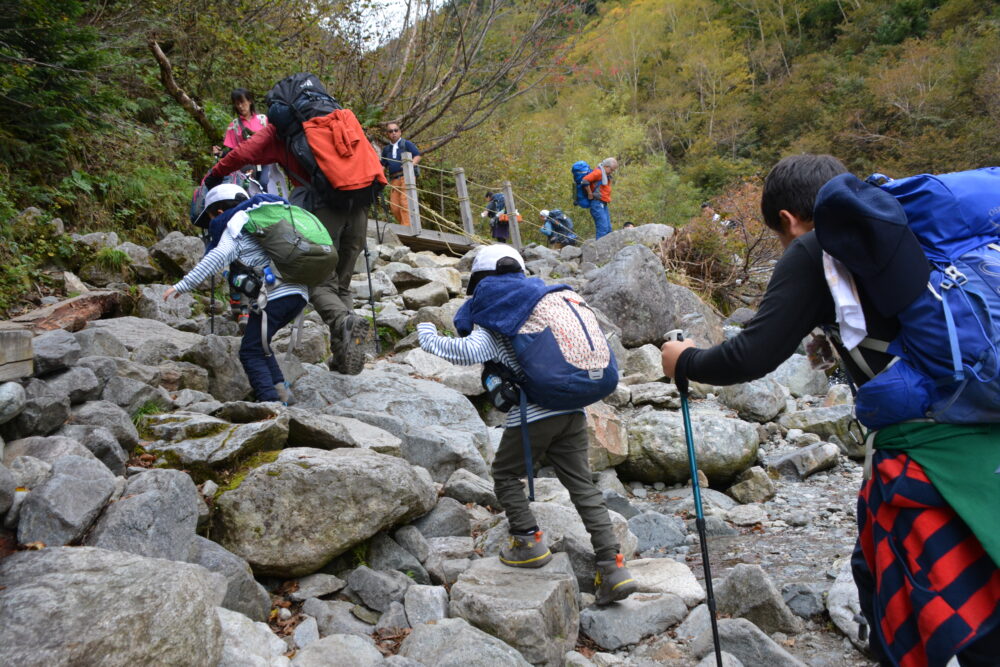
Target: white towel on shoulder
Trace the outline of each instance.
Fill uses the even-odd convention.
[[[823,263],[825,278],[834,301],[836,316],[842,342],[848,350],[852,349],[867,337],[866,321],[862,310],[858,293],[853,277],[844,265],[827,253],[823,251]]]

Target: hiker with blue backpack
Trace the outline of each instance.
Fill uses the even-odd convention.
[[[599,239],[612,231],[609,207],[611,199],[611,190],[612,174],[618,169],[618,162],[613,156],[601,161],[596,168],[592,169],[586,161],[577,161],[571,168],[574,180],[574,203],[578,206],[589,209],[595,225],[595,238]]]
[[[417,324],[421,349],[460,365],[484,364],[483,381],[496,408],[508,412],[506,425],[492,468],[496,496],[508,519],[510,535],[500,551],[500,562],[512,567],[535,568],[543,566],[553,558],[528,502],[534,500],[533,464],[546,456],[569,495],[590,535],[596,558],[596,604],[606,605],[629,596],[638,587],[626,568],[602,494],[593,483],[588,457],[589,444],[584,407],[612,393],[618,382],[617,365],[594,314],[567,285],[547,285],[540,279],[526,277],[523,258],[510,246],[498,244],[483,247],[473,261],[468,288],[470,297],[454,316],[459,338],[440,336],[431,322]],[[526,499],[521,480],[527,476],[529,494]]]
[[[559,209],[548,210],[544,209],[539,212],[543,222],[540,232],[548,239],[549,247],[557,250],[568,245],[576,245],[579,237],[573,232],[573,220]]]
[[[505,214],[506,210],[505,199],[503,193],[496,193],[489,191],[485,193],[486,203],[486,207],[481,215],[489,218],[490,232],[492,238],[501,243],[507,243],[510,238],[510,233],[509,222]]]
[[[761,205],[764,220],[785,246],[757,313],[737,337],[709,349],[697,349],[690,341],[665,343],[662,349],[663,373],[678,380],[724,385],[756,379],[776,368],[816,326],[825,329],[856,389],[855,417],[868,429],[866,475],[858,500],[859,538],[851,561],[862,610],[869,628],[871,649],[882,665],[944,665],[956,655],[961,666],[997,665],[1000,652],[1000,338],[1000,167],[892,180],[876,175],[862,182],[830,155],[798,155],[781,160],[766,178]]]

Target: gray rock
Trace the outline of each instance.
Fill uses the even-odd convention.
[[[88,368],[94,373],[98,380],[101,392],[109,379],[117,375],[118,364],[118,360],[114,358],[105,356],[87,356],[81,358],[77,363],[76,367],[81,368]]]
[[[794,354],[766,377],[771,378],[788,388],[792,396],[798,398],[809,395],[816,396],[822,396],[827,393],[828,385],[826,374],[822,371],[813,369],[807,357],[800,354]]]
[[[73,235],[73,239],[78,242],[88,246],[94,250],[100,250],[106,248],[115,248],[119,243],[118,235],[114,232],[94,232],[89,234],[79,235]]]
[[[56,435],[70,438],[76,440],[90,451],[116,475],[124,475],[128,456],[111,431],[103,427],[73,424],[66,424],[58,431]]]
[[[16,489],[18,485],[14,473],[5,466],[0,465],[0,516],[7,512],[9,508],[13,505]]]
[[[144,415],[141,422],[144,431],[157,440],[173,443],[216,435],[235,427],[227,421],[217,417],[184,411],[177,411],[172,413]]]
[[[190,560],[198,519],[198,492],[191,478],[184,472],[167,469],[153,469],[130,478],[122,498],[108,507],[86,539],[86,545],[106,549],[124,551],[148,557],[182,561]]]
[[[415,582],[421,584],[430,584],[430,577],[417,558],[384,533],[379,533],[373,537],[369,545],[367,560],[369,565],[375,570],[392,570],[400,572],[409,577]]]
[[[662,633],[668,628],[680,622],[687,614],[687,607],[680,597],[672,594],[635,593],[629,597],[615,604],[604,607],[593,606],[583,610],[580,615],[580,630],[605,649],[613,650],[637,643],[645,637]]]
[[[24,456],[31,457],[42,460],[50,465],[63,456],[71,455],[86,458],[97,459],[89,450],[74,439],[58,436],[35,436],[6,443],[3,460],[4,465],[11,466],[16,458]]]
[[[403,292],[432,283],[436,283],[445,287],[452,296],[462,293],[462,284],[461,275],[457,269],[446,267],[441,268],[425,267],[407,267],[397,269],[390,264],[383,268],[397,289]]]
[[[42,485],[32,490],[21,507],[18,528],[18,541],[23,544],[41,542],[48,546],[61,546],[79,539],[93,522],[115,489],[115,478],[104,465],[92,457],[88,458],[66,455],[53,462],[50,476]]]
[[[825,594],[829,586],[820,583],[804,582],[794,582],[783,585],[781,589],[782,597],[789,608],[796,616],[807,619],[819,617],[825,610]]]
[[[471,523],[469,515],[463,504],[453,498],[443,497],[437,503],[431,512],[413,523],[426,538],[457,536],[467,536],[471,534]]]
[[[166,456],[187,467],[198,468],[217,468],[226,466],[255,453],[280,449],[287,440],[287,422],[281,419],[259,422],[229,425],[212,435],[187,439],[175,442],[157,441],[147,446],[148,451]]]
[[[860,617],[861,611],[858,589],[854,581],[849,559],[844,559],[836,568],[837,576],[827,595],[826,606],[831,619],[836,627],[860,650],[865,650],[866,641],[859,639],[860,627],[856,619]]]
[[[370,449],[380,453],[399,456],[401,452],[402,440],[389,432],[356,419],[320,414],[307,410],[292,408],[287,411],[289,419],[288,447],[306,446],[322,449],[333,449],[341,447],[352,447]]]
[[[321,450],[305,448],[283,450],[276,461],[253,470],[237,488],[221,494],[216,501],[213,534],[223,546],[248,560],[256,572],[287,577],[300,576],[314,572],[335,556],[381,531],[425,513],[431,509],[435,499],[434,487],[425,472],[411,466],[400,459],[364,450]],[[302,498],[310,498],[308,505],[303,505]]]
[[[686,542],[686,528],[683,521],[675,517],[669,517],[654,511],[648,511],[628,519],[629,529],[638,539],[637,551],[641,553],[680,546]]]
[[[135,314],[141,317],[159,321],[174,327],[178,327],[190,323],[193,313],[192,309],[196,300],[189,294],[180,294],[176,297],[165,301],[163,295],[169,287],[168,285],[145,285],[140,288],[136,299]]]
[[[758,466],[754,466],[736,476],[736,483],[725,492],[741,504],[752,503],[760,503],[775,497],[775,486],[765,470]]]
[[[27,400],[24,389],[19,383],[13,382],[5,382],[0,385],[0,425],[7,423],[19,415],[24,408]]]
[[[409,628],[410,626],[402,603],[397,601],[392,601],[385,613],[383,613],[375,627],[376,631],[383,630],[399,630]]]
[[[134,350],[131,354],[131,359],[137,363],[152,366],[156,366],[165,360],[170,361],[174,361],[178,359],[182,353],[176,342],[170,339],[164,338],[155,338],[149,340],[142,346]]]
[[[682,623],[677,626],[674,631],[674,635],[677,639],[688,642],[694,639],[706,631],[710,631],[711,625],[709,610],[706,603],[695,606]],[[631,570],[632,563],[629,564]]]
[[[306,647],[311,643],[320,639],[318,624],[315,618],[310,616],[306,616],[295,628],[292,636],[294,645],[300,649]]]
[[[384,612],[388,610],[391,602],[400,602],[404,599],[405,591],[413,583],[406,575],[394,570],[378,571],[363,565],[356,568],[348,575],[347,580],[351,588],[369,608]]]
[[[15,487],[22,487],[29,490],[41,485],[47,480],[51,472],[51,464],[33,456],[22,455],[14,457],[8,466],[15,482]]]
[[[85,358],[93,356],[124,358],[128,357],[128,350],[116,337],[106,330],[97,328],[86,328],[73,334],[81,350],[81,357]]]
[[[484,506],[497,506],[497,499],[491,482],[464,469],[457,469],[448,479],[444,486],[444,494],[460,503],[473,503]]]
[[[48,393],[54,396],[68,395],[72,405],[99,398],[102,390],[102,384],[97,376],[91,369],[84,367],[75,367],[47,377],[45,383]]]
[[[667,558],[649,558],[628,561],[627,566],[638,585],[638,591],[648,593],[668,593],[680,597],[688,607],[693,607],[705,599],[705,593],[689,567],[683,563]]]
[[[290,663],[283,655],[289,647],[277,636],[270,629],[265,623],[255,622],[242,614],[220,607],[216,607],[222,631],[223,639],[222,656],[217,667],[287,667]]]
[[[662,481],[668,484],[685,481],[690,475],[683,425],[680,414],[646,409],[635,413],[629,424],[629,457],[617,470],[623,478],[650,482]],[[692,406],[691,421],[697,436],[696,444],[699,467],[713,484],[725,484],[751,465],[757,457],[759,434],[753,424],[730,418],[714,410]]]
[[[220,601],[214,575],[197,566],[147,558],[120,552],[83,547],[21,552],[0,561],[0,616],[11,622],[0,623],[0,646],[4,647],[4,660],[13,664],[63,666],[95,664],[95,660],[110,667],[128,667],[148,663],[151,655],[162,664],[198,667],[217,667],[222,653],[222,636],[215,608]],[[128,628],[143,627],[143,633],[121,632]]]
[[[384,663],[384,659],[370,638],[364,638],[356,635],[334,634],[313,642],[298,652],[292,662],[292,667],[338,667],[348,664],[352,667],[381,667]]]
[[[466,365],[457,365],[417,348],[410,351],[405,356],[405,362],[413,368],[416,375],[434,379],[466,396],[478,396],[486,393],[481,381],[482,364]]]
[[[399,528],[393,535],[395,541],[402,547],[417,558],[422,563],[427,560],[430,553],[430,548],[426,538],[423,535],[415,526],[410,525]]]
[[[779,420],[779,424],[786,429],[800,429],[808,433],[814,433],[824,440],[838,444],[843,452],[853,458],[864,458],[864,439],[854,421],[854,405],[840,405],[829,407],[811,408],[783,415]]]
[[[599,402],[586,407],[587,431],[589,444],[588,449],[588,459],[592,471],[599,471],[619,465],[626,460],[628,453],[628,435],[624,421],[610,405]]]
[[[148,406],[161,411],[166,411],[174,408],[173,403],[168,394],[162,388],[154,387],[137,380],[126,377],[113,377],[108,381],[101,396],[102,400],[115,404],[132,414]]]
[[[433,665],[437,667],[468,667],[472,665],[494,665],[508,667],[529,667],[530,663],[514,648],[500,640],[474,627],[462,619],[443,619],[435,623],[416,625],[413,630],[401,644],[399,655],[416,660],[426,665]]]
[[[742,662],[732,654],[725,651],[721,651],[720,655],[722,662],[722,667],[744,667]],[[714,667],[719,664],[714,652],[703,658],[696,667]]]
[[[218,403],[216,409],[224,404],[218,402],[209,394],[201,390],[183,389],[176,393],[173,397],[174,402],[178,410],[187,410],[190,406],[201,403],[210,402]]]
[[[737,564],[723,581],[716,585],[715,592],[719,614],[747,619],[766,632],[771,633],[775,632],[796,633],[801,631],[802,623],[790,610],[772,581],[759,565]]]
[[[440,306],[446,303],[450,299],[447,287],[440,283],[429,283],[419,287],[408,289],[401,294],[406,308],[412,310],[417,310],[422,307],[429,306]]]
[[[768,515],[764,507],[758,504],[746,504],[739,505],[727,511],[726,516],[727,520],[738,526],[751,526],[763,523],[768,520]]]
[[[577,601],[578,591],[573,570],[566,554],[555,554],[552,560],[542,568],[513,570],[492,558],[475,561],[459,578],[452,588],[449,612],[452,618],[462,618],[480,629],[487,630],[519,651],[529,661],[535,663],[558,664],[563,654],[575,646],[580,619]]]
[[[627,519],[638,516],[642,513],[636,508],[620,493],[613,490],[607,489],[603,491],[604,502],[608,509],[617,512]]]
[[[202,240],[193,236],[187,236],[177,231],[172,231],[149,249],[149,254],[166,275],[174,279],[180,279],[196,265],[203,255],[205,247]]]
[[[298,581],[298,588],[289,594],[290,599],[297,601],[304,601],[313,597],[317,598],[332,594],[344,588],[347,584],[345,581],[333,575],[321,573],[301,577]]]
[[[187,350],[202,340],[202,336],[193,333],[183,332],[158,321],[129,316],[91,321],[84,330],[103,330],[112,335],[130,352],[134,353],[155,341],[159,346],[164,340],[172,342],[181,353]],[[116,354],[109,354],[106,356],[119,356]]]
[[[446,558],[432,553],[425,562],[424,566],[428,573],[432,583],[440,585],[451,586],[457,581],[458,577],[472,565],[472,560],[468,558]]]
[[[767,665],[771,667],[804,667],[804,664],[782,648],[751,622],[742,618],[734,619],[719,619],[718,624],[721,645],[725,651],[733,655],[745,665]],[[699,659],[713,652],[713,641],[710,627],[691,642],[691,653]]]
[[[829,443],[816,443],[806,447],[788,452],[769,460],[769,466],[778,470],[783,473],[803,480],[814,473],[833,468],[837,463],[839,458],[840,450],[837,446]]]
[[[624,363],[624,376],[638,376],[639,381],[632,384],[656,382],[664,376],[662,368],[661,353],[660,348],[653,344],[647,344],[629,351],[628,356]]]
[[[36,376],[43,376],[52,372],[73,366],[81,355],[81,349],[74,336],[70,333],[62,329],[55,329],[36,336],[32,341],[32,345],[34,356],[34,368]]]
[[[137,445],[139,441],[138,432],[129,415],[120,407],[107,401],[91,401],[75,408],[72,413],[69,423],[104,427],[112,432],[122,447],[129,451]]]
[[[371,287],[366,276],[363,280],[355,280],[351,282],[351,289],[357,299],[366,300],[372,295],[377,302],[389,297],[397,295],[398,291],[385,272],[380,270],[373,270],[371,273]],[[363,263],[363,257],[360,258]]]
[[[327,601],[314,598],[310,598],[303,603],[302,612],[316,618],[318,624],[321,637],[339,634],[350,634],[369,637],[374,629],[373,625],[358,620],[352,613],[353,603],[339,600]]]
[[[43,395],[36,398],[31,398],[26,401],[22,411],[15,417],[0,428],[0,435],[8,441],[33,436],[42,436],[50,434],[65,423],[70,414],[70,400],[67,395],[59,396],[53,396]]]
[[[220,401],[239,401],[251,396],[251,387],[239,359],[238,353],[241,339],[233,337],[211,336],[205,337],[185,351],[180,360],[199,365],[208,371],[209,392]]]
[[[220,604],[227,609],[237,612],[255,621],[266,622],[271,608],[270,594],[255,580],[247,562],[212,541],[196,535],[191,544],[189,562],[203,567],[224,577],[226,583],[225,596]]]
[[[722,387],[719,392],[718,397],[723,404],[736,411],[741,419],[763,423],[771,421],[784,410],[786,401],[786,392],[783,386],[775,380],[766,377],[755,381]]]
[[[406,589],[404,596],[404,609],[410,626],[415,627],[420,624],[434,622],[448,617],[449,603],[448,590],[443,586],[430,586],[415,584]]]
[[[117,246],[117,249],[125,253],[129,257],[131,270],[139,281],[146,283],[150,283],[162,278],[162,271],[150,261],[149,251],[145,247],[129,242],[124,242]]]
[[[445,559],[470,559],[476,557],[474,541],[472,537],[432,537],[427,540],[431,557],[436,556]]]
[[[225,403],[213,413],[213,416],[228,422],[244,424],[273,419],[279,416],[283,410],[279,402],[230,401]]]
[[[626,247],[636,245],[643,245],[649,248],[658,248],[661,242],[672,238],[675,230],[670,225],[656,224],[647,224],[636,227],[614,231],[598,239],[587,240],[578,250],[572,247],[563,248],[562,253],[571,250],[570,254],[581,258],[583,262],[593,263],[599,266],[605,264],[617,255],[619,251]],[[572,257],[562,256],[568,259]]]

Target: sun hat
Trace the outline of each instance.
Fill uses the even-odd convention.
[[[201,226],[208,226],[203,224],[199,224],[210,210],[214,204],[223,201],[227,201],[239,199],[250,199],[247,191],[239,185],[229,183],[219,185],[209,190],[205,197],[204,207],[196,219],[195,224]]]
[[[494,244],[484,247],[476,256],[472,265],[467,293],[471,295],[474,291],[480,280],[489,275],[508,273],[525,272],[524,260],[515,248],[504,244]]]

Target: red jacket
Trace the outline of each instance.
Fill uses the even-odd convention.
[[[279,163],[291,176],[293,186],[310,183],[310,176],[290,153],[284,141],[278,136],[276,126],[268,125],[232,150],[216,163],[210,173],[215,176],[222,177],[230,174],[249,164],[266,164]]]
[[[590,187],[596,198],[606,203],[610,203],[611,199],[611,176],[609,175],[607,184],[601,184],[602,176],[602,169],[597,168],[582,178],[584,182],[590,183]]]

